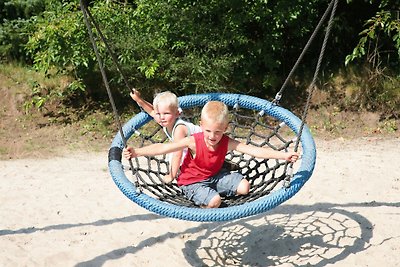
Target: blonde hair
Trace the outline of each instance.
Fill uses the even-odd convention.
[[[168,105],[169,107],[173,109],[177,109],[179,108],[179,104],[177,96],[173,93],[169,91],[165,91],[157,94],[156,95],[153,101],[153,106],[154,108],[158,108],[158,105],[161,103]]]
[[[201,119],[204,120],[209,120],[216,123],[221,123],[228,124],[229,122],[229,112],[228,108],[223,102],[217,101],[209,101],[203,108],[201,114]]]

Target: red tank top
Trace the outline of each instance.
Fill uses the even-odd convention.
[[[194,159],[191,153],[187,153],[181,166],[180,170],[181,170],[177,180],[178,186],[191,184],[205,180],[217,174],[221,169],[225,159],[228,148],[229,136],[224,135],[220,141],[216,150],[217,151],[210,151],[207,147],[204,140],[204,136],[203,132],[192,134],[195,140],[196,154]]]

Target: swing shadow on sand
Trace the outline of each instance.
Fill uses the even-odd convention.
[[[155,214],[141,214],[139,215],[134,215],[122,218],[117,218],[108,220],[104,219],[93,222],[85,223],[65,224],[51,225],[43,227],[32,227],[22,228],[17,230],[13,230],[7,229],[0,230],[0,236],[12,235],[21,234],[32,234],[36,232],[46,231],[59,230],[63,230],[80,227],[91,226],[99,226],[110,225],[110,224],[123,222],[129,223],[137,221],[148,221],[158,219],[161,217]]]
[[[322,266],[335,263],[345,258],[350,254],[354,254],[368,248],[368,244],[373,234],[373,227],[370,221],[356,212],[350,212],[337,205],[325,203],[310,206],[288,205],[277,208],[267,215],[261,216],[223,225],[209,231],[195,240],[187,243],[184,252],[187,260],[193,266],[284,266]]]
[[[134,246],[118,248],[87,261],[76,264],[75,266],[101,266],[108,261],[116,260],[130,254],[136,254],[146,247],[150,247],[171,238],[205,232],[196,238],[186,241],[185,246],[182,252],[189,266],[275,266],[279,265],[298,266],[323,266],[341,261],[351,254],[355,254],[367,249],[371,246],[370,241],[373,235],[373,226],[369,220],[358,213],[346,210],[347,207],[378,207],[383,206],[400,207],[400,203],[386,203],[372,202],[370,203],[356,203],[342,204],[318,203],[310,206],[290,205],[282,205],[265,214],[225,223],[206,223],[182,232],[173,233],[169,232],[163,235],[146,239]],[[131,220],[122,220],[128,222]]]
[[[106,253],[76,264],[75,266],[103,266],[106,262],[117,260],[131,254],[137,254],[143,249],[176,237],[187,236],[182,253],[189,266],[323,266],[339,262],[351,254],[356,254],[371,247],[370,241],[374,233],[374,227],[368,219],[358,213],[347,210],[347,208],[368,207],[400,207],[400,203],[368,202],[364,203],[349,203],[345,204],[319,203],[310,206],[292,205],[281,205],[266,213],[234,221],[222,223],[215,222],[202,224],[180,232],[167,232],[162,235],[145,239],[133,246],[114,249]],[[125,217],[84,223],[51,225],[40,228],[31,227],[14,230],[0,230],[0,236],[24,234],[31,234],[42,231],[61,231],[73,228],[89,226],[102,226],[117,223],[127,223],[131,224],[140,221],[147,221],[158,220],[165,217],[154,214],[140,214]],[[390,240],[386,239],[382,243]]]

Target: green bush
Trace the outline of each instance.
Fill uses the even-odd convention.
[[[39,14],[45,10],[45,2],[40,0],[29,0],[25,1],[11,0],[0,3],[0,18],[2,18],[0,22],[0,59],[9,61],[16,60],[25,62],[29,60],[25,53],[24,46],[28,39],[28,28],[32,23],[30,20],[32,16]]]
[[[139,0],[135,1],[90,1],[90,10],[115,53],[124,73],[132,85],[150,96],[157,90],[171,90],[181,95],[195,93],[222,91],[246,93],[266,98],[272,98],[280,87],[317,24],[320,17],[330,1],[283,0],[275,1],[202,0]],[[62,97],[81,96],[94,97],[104,92],[96,60],[79,5],[79,1],[15,1],[0,5],[2,14],[7,14],[9,20],[2,22],[0,30],[0,54],[14,58],[24,55],[24,60],[32,63],[35,69],[49,76],[61,73],[73,76],[76,81],[65,87]],[[327,49],[322,73],[327,73],[326,77],[343,65],[344,57],[349,54],[347,61],[368,57],[365,51],[370,41],[383,40],[384,47],[396,48],[395,53],[391,53],[383,75],[393,75],[399,69],[398,50],[399,46],[398,21],[387,16],[398,0],[382,1],[357,1],[339,2],[338,12],[328,45],[335,49]],[[290,83],[294,89],[290,93],[297,96],[304,94],[307,83],[312,75],[317,58],[323,32],[317,37]],[[97,43],[112,89],[118,93],[117,97],[127,95],[127,90],[103,43]],[[357,45],[357,32],[361,30],[355,26],[365,18],[369,19]],[[46,90],[32,92],[39,97],[38,106],[44,106]],[[368,96],[386,99],[390,96],[385,90]],[[380,84],[386,88],[393,83],[383,79]],[[378,63],[383,62],[384,50],[377,50],[381,56]],[[291,97],[296,102],[301,97]],[[16,14],[23,14],[19,21]],[[379,86],[371,89],[374,93]],[[94,31],[95,36],[99,39],[99,35]]]

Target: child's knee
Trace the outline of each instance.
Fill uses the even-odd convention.
[[[220,196],[218,195],[215,196],[211,199],[206,207],[207,208],[218,208],[221,204],[222,201]]]
[[[240,195],[245,195],[249,193],[250,185],[250,184],[247,179],[242,179],[239,184],[237,188],[237,194]]]

